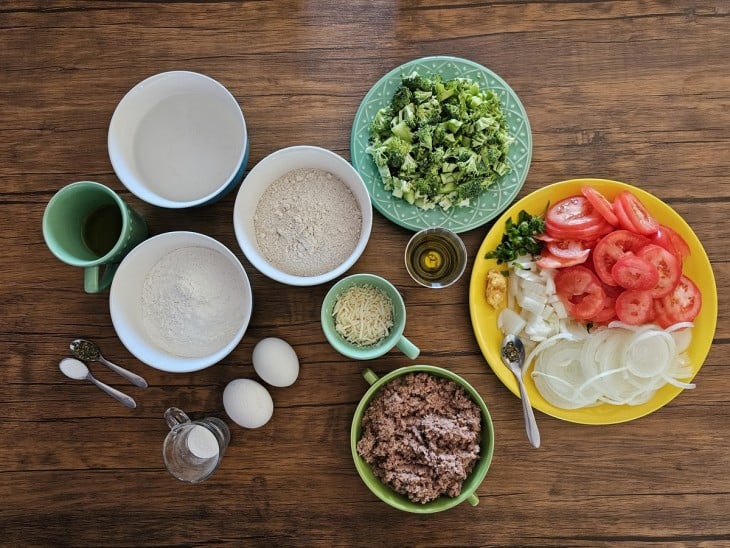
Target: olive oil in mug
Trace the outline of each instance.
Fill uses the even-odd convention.
[[[102,257],[112,250],[117,243],[121,234],[123,221],[122,220],[122,214],[119,208],[116,204],[107,204],[101,206],[90,213],[84,222],[83,226],[82,235],[83,240],[87,247],[95,254]]]
[[[449,286],[457,281],[464,272],[467,260],[465,247],[458,235],[447,229],[438,227],[421,230],[413,236],[406,247],[405,260],[407,270],[413,279],[423,286],[436,288]]]

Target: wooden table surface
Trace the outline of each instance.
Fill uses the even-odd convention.
[[[0,544],[7,546],[333,545],[352,546],[730,546],[730,392],[728,300],[730,296],[730,225],[728,217],[730,158],[730,5],[724,0],[675,1],[537,2],[405,1],[94,2],[17,0],[0,5],[0,185],[2,213],[0,413]],[[534,147],[530,171],[520,197],[552,182],[578,177],[606,177],[636,185],[658,196],[683,216],[701,239],[714,268],[720,304],[714,343],[692,389],[646,418],[610,426],[582,426],[537,413],[543,444],[537,451],[526,440],[519,401],[493,374],[479,350],[468,315],[469,271],[489,224],[463,234],[470,258],[467,274],[452,288],[430,291],[411,282],[399,257],[411,233],[375,213],[370,245],[350,272],[372,272],[389,278],[403,293],[409,316],[406,335],[423,349],[418,362],[441,366],[463,375],[486,399],[497,431],[494,458],[475,507],[464,504],[441,514],[422,516],[398,512],[375,498],[356,474],[349,448],[350,419],[367,386],[360,373],[365,364],[343,358],[326,343],[318,321],[320,304],[330,284],[308,288],[287,287],[265,278],[247,262],[237,244],[231,223],[235,191],[217,204],[191,211],[167,210],[145,204],[126,191],[112,170],[106,149],[107,126],[117,102],[135,83],[157,72],[179,69],[202,72],[220,81],[239,99],[252,139],[249,168],[275,149],[298,144],[325,146],[348,159],[351,123],[364,94],[384,73],[406,61],[428,55],[452,55],[475,60],[502,76],[522,99],[532,126]],[[55,260],[44,243],[40,223],[46,203],[58,188],[77,180],[96,180],[115,189],[146,217],[152,234],[173,230],[196,230],[219,239],[239,256],[252,282],[255,304],[251,325],[239,346],[217,366],[191,374],[162,373],[135,360],[116,337],[108,311],[108,293],[84,294],[81,271]],[[271,390],[275,403],[273,420],[258,430],[242,430],[224,416],[221,392],[232,378],[256,378],[250,360],[254,343],[269,335],[286,339],[300,355],[301,375],[292,387]],[[233,438],[219,470],[204,484],[190,485],[174,480],[164,469],[160,450],[167,430],[162,414],[168,406],[178,406],[194,416],[214,415],[228,420]],[[150,388],[133,388],[99,365],[92,368],[100,379],[128,391],[139,403],[130,411],[88,384],[65,379],[56,366],[76,336],[93,337],[108,358],[147,377]],[[381,374],[412,362],[393,352],[366,364]]]

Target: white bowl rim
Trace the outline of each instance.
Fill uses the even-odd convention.
[[[114,276],[109,293],[109,306],[112,323],[119,339],[128,351],[139,360],[151,367],[162,371],[176,373],[186,373],[201,370],[214,365],[230,354],[241,341],[249,325],[253,307],[253,295],[250,282],[244,267],[234,253],[226,246],[211,236],[191,231],[171,231],[152,236],[137,246],[122,260]],[[128,325],[126,316],[117,303],[121,299],[129,299],[129,295],[120,294],[123,276],[149,247],[161,245],[170,250],[194,246],[201,246],[218,251],[228,258],[241,274],[245,293],[244,298],[248,305],[242,322],[233,338],[223,347],[214,353],[202,357],[190,358],[175,356],[151,346],[147,340]]]
[[[371,234],[373,214],[371,198],[366,186],[360,175],[351,163],[335,152],[325,148],[313,145],[293,145],[275,151],[266,156],[255,165],[246,176],[239,187],[234,206],[233,213],[234,230],[239,246],[246,257],[255,268],[264,275],[281,283],[293,286],[314,286],[328,282],[340,276],[350,269],[363,253],[368,243]],[[328,272],[314,276],[299,276],[286,273],[271,265],[259,251],[255,241],[251,241],[242,226],[239,214],[245,199],[246,183],[258,174],[266,165],[276,161],[281,157],[293,153],[301,154],[312,153],[328,157],[339,164],[352,175],[353,179],[358,182],[358,189],[362,189],[359,195],[353,192],[360,207],[362,220],[360,237],[356,246],[351,254],[344,262]],[[294,166],[287,169],[284,174],[298,167]],[[343,181],[352,190],[351,184]],[[261,197],[257,195],[256,202]]]

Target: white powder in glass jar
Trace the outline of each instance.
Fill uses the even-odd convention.
[[[348,187],[337,177],[326,171],[313,168],[300,168],[289,172],[272,183],[263,194],[256,207],[254,222],[257,244],[261,252],[273,266],[291,275],[304,276],[314,276],[324,274],[344,262],[355,249],[359,240],[362,222],[362,215],[355,197]]]
[[[201,357],[218,351],[232,339],[243,321],[245,312],[245,286],[240,274],[234,265],[224,255],[213,249],[195,246],[177,249],[163,256],[153,267],[145,278],[142,293],[142,307],[144,326],[151,340],[166,352],[182,357]]]

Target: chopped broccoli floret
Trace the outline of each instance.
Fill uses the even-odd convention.
[[[412,92],[409,88],[405,86],[401,86],[395,93],[392,102],[390,106],[393,112],[398,112],[412,102],[413,98]]]
[[[414,137],[413,133],[408,125],[405,121],[400,121],[392,127],[392,134],[397,137],[409,143],[412,143]]]
[[[404,76],[389,105],[379,110],[370,125],[371,134],[367,152],[371,154],[386,189],[396,196],[427,210],[437,206],[445,210],[455,205],[462,206],[467,205],[492,183],[509,171],[507,152],[514,139],[509,133],[499,99],[493,92],[480,90],[478,84],[470,79],[460,78],[444,81],[439,74],[427,79],[415,72]]]

